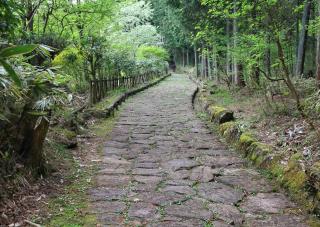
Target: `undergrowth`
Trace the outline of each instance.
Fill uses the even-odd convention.
[[[115,120],[117,117],[117,113],[114,117],[108,118],[99,121],[88,130],[90,134],[95,134],[92,144],[84,142],[81,148],[82,151],[76,151],[79,152],[84,152],[83,157],[77,157],[67,150],[62,146],[58,144],[54,145],[57,152],[61,159],[69,165],[68,173],[65,179],[68,182],[59,196],[52,198],[48,201],[48,212],[50,215],[48,219],[44,224],[47,226],[51,227],[61,226],[66,227],[95,226],[97,222],[96,220],[96,216],[88,213],[90,203],[87,192],[89,188],[94,187],[94,182],[93,178],[98,168],[98,166],[92,163],[92,160],[87,160],[93,157],[101,155],[102,146],[103,142],[111,131],[114,125]],[[88,154],[89,152],[93,152],[93,154]]]

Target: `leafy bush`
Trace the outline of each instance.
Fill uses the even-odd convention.
[[[27,63],[27,59],[21,55],[36,52],[44,53],[50,48],[39,45],[23,45],[21,46],[14,46],[0,50],[0,144],[0,166],[5,166],[2,162],[7,163],[8,158],[3,159],[4,156],[13,159],[18,158],[22,161],[38,171],[38,173],[43,173],[44,167],[42,147],[49,125],[49,119],[52,111],[60,104],[62,104],[66,96],[63,90],[59,87],[60,83],[56,81],[55,75],[52,70],[34,66]],[[1,169],[0,172],[7,170]]]
[[[140,69],[145,70],[150,70],[156,72],[160,72],[164,70],[167,65],[167,62],[165,62],[169,59],[169,55],[168,53],[164,48],[155,46],[142,46],[138,48],[137,53],[137,65],[140,66]]]
[[[68,47],[65,49],[56,56],[52,62],[53,66],[61,66],[63,70],[69,70],[70,67],[73,70],[78,70],[78,71],[82,70],[76,67],[82,67],[83,61],[83,57],[80,53],[78,49],[73,47]]]
[[[0,36],[1,38],[10,39],[14,36],[14,30],[19,24],[19,16],[17,13],[13,13],[17,10],[20,10],[14,0],[0,0]]]
[[[80,90],[84,87],[83,81],[84,83],[83,72],[84,59],[83,57],[78,49],[74,47],[68,47],[65,49],[59,54],[55,57],[52,63],[53,66],[58,68],[58,70],[60,74],[58,78],[61,82],[67,83],[71,81],[72,82],[68,84],[68,87],[72,90]]]
[[[169,54],[164,48],[155,46],[140,46],[137,52],[137,56],[138,60],[154,59],[158,61],[165,61],[169,59]]]

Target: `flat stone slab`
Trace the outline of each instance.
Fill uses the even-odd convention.
[[[133,195],[128,198],[130,201],[137,202],[147,202],[157,206],[166,206],[171,204],[178,203],[181,201],[187,200],[185,199],[187,198],[183,195],[179,195],[174,193],[166,192],[157,192],[151,191],[153,192],[144,192]]]
[[[189,159],[177,159],[167,162],[166,164],[171,170],[176,171],[186,169],[186,170],[191,169],[199,165],[196,161]]]
[[[304,219],[306,219],[304,217],[292,215],[271,215],[273,216],[268,216],[262,219],[250,219],[246,221],[245,225],[249,227],[264,227],[268,226],[280,227],[308,227],[309,225],[305,223]]]
[[[214,227],[231,227],[235,225],[230,225],[222,221],[213,221],[212,224]]]
[[[124,188],[128,186],[131,180],[130,176],[123,175],[119,176],[111,175],[98,175],[96,178],[97,183],[96,183],[98,187],[102,187],[119,188]]]
[[[236,188],[240,188],[250,193],[265,192],[272,192],[274,188],[270,185],[272,184],[268,182],[260,176],[258,177],[253,177],[249,175],[240,175],[236,176],[221,176],[216,178],[217,181],[233,187]]]
[[[128,165],[132,164],[130,162],[126,160],[121,158],[122,157],[117,157],[113,156],[115,157],[104,157],[102,161],[104,164],[117,165]]]
[[[213,180],[214,178],[214,172],[210,167],[206,166],[200,166],[192,169],[190,176],[190,180],[200,182],[209,182]]]
[[[182,179],[183,180],[168,180],[166,181],[166,185],[177,186],[191,186],[189,187],[194,186],[192,185],[196,183],[195,182],[190,180],[186,180]]]
[[[198,192],[199,196],[212,202],[219,203],[230,204],[235,204],[242,200],[244,194],[240,191],[224,184],[213,182],[209,182],[211,183],[204,183],[200,184],[198,188]]]
[[[154,223],[147,226],[149,227],[193,227],[200,226],[198,227],[204,226],[204,222],[200,220],[196,219],[191,219],[183,220],[183,219],[179,221],[172,220],[172,221],[169,220],[156,223]],[[215,225],[214,227],[216,227]]]
[[[99,187],[100,188],[95,188],[90,190],[89,192],[91,201],[114,201],[123,199],[127,196],[128,192],[128,190],[123,189],[119,188],[115,188]]]
[[[118,149],[126,148],[128,147],[128,143],[122,142],[114,141],[110,140],[112,141],[108,141],[105,143],[105,147],[108,148],[120,148]]]
[[[158,163],[150,162],[140,162],[135,164],[135,168],[139,168],[150,169],[155,169],[159,168],[159,164]]]
[[[238,208],[232,205],[223,204],[219,203],[211,203],[209,204],[208,205],[208,209],[214,213],[215,219],[221,220],[225,222],[226,223],[233,225],[238,226],[242,225],[245,220],[245,219],[244,215],[240,212]]]
[[[209,166],[213,168],[227,167],[232,166],[242,166],[245,162],[244,160],[238,157],[230,156],[215,156],[217,157],[209,156],[204,156],[204,157],[200,159],[203,165]]]
[[[122,223],[124,223],[125,219],[122,215],[118,214],[107,214],[103,213],[98,215],[97,216],[101,225],[103,226],[114,227],[118,226],[122,227],[126,226]]]
[[[267,213],[271,214],[282,213],[285,209],[294,207],[294,204],[287,199],[283,194],[275,193],[259,193],[256,195],[248,196],[245,202],[241,205],[241,209],[247,212],[257,214],[261,213],[263,214]]]
[[[137,203],[133,203],[129,209],[128,213],[129,219],[136,219],[134,218],[146,220],[147,219],[151,219],[155,220],[161,217],[156,215],[157,211],[157,207],[150,203],[143,203],[139,202]]]
[[[100,214],[121,213],[126,210],[126,206],[125,202],[115,201],[105,202],[107,201],[101,201],[93,203],[89,212],[95,214]]]
[[[126,172],[127,170],[123,168],[107,168],[103,169],[99,171],[98,172],[99,175],[115,175],[126,174]]]
[[[179,194],[186,195],[190,195],[195,194],[195,191],[189,186],[174,186],[170,185],[172,186],[167,186],[160,191],[165,192],[173,192]]]
[[[168,172],[169,176],[170,179],[179,180],[187,179],[189,178],[191,173],[190,174],[190,170],[180,170],[178,171],[170,171]]]
[[[138,169],[133,169],[132,174],[134,175],[149,176],[159,176],[163,175],[162,171],[159,169],[150,169],[140,168],[136,168]]]
[[[210,220],[213,218],[213,212],[212,212],[205,208],[205,204],[200,202],[196,200],[188,200],[187,202],[183,203],[180,205],[174,205],[168,206],[165,208],[165,212],[170,215],[182,218],[198,219],[203,220],[205,221]]]
[[[140,183],[147,184],[156,184],[160,183],[160,180],[161,182],[163,178],[158,176],[141,176],[137,175],[132,178],[136,181]]]

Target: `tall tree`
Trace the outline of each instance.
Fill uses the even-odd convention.
[[[304,7],[303,15],[302,20],[302,26],[300,34],[298,48],[296,65],[296,69],[295,74],[298,76],[302,75],[304,72],[305,58],[306,50],[306,46],[308,34],[308,27],[310,16],[312,1],[310,0],[306,0]]]
[[[316,49],[317,47],[316,54],[316,77],[319,89],[320,87],[320,29],[318,29],[316,37],[317,39],[317,44]],[[318,0],[317,5],[317,15],[319,19],[320,17],[320,3]]]

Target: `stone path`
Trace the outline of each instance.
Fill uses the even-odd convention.
[[[191,96],[196,86],[183,75],[174,75],[159,85],[135,96],[126,103],[109,141],[105,145],[104,156],[101,169],[96,177],[96,187],[90,191],[92,202],[91,212],[97,215],[102,226],[164,226],[168,227],[191,226],[222,227],[226,226],[279,227],[299,227],[306,226],[304,218],[300,213],[298,208],[283,194],[275,192],[275,187],[255,170],[245,167],[244,162],[237,154],[231,151],[214,135],[206,128],[204,123],[200,121],[192,110],[191,101]]]

